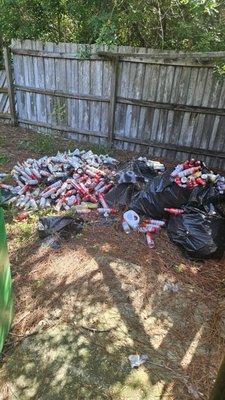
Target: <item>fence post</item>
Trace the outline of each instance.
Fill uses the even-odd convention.
[[[4,48],[3,50],[4,58],[4,62],[6,74],[7,84],[8,93],[10,110],[11,117],[11,121],[12,125],[16,126],[17,124],[17,119],[15,103],[15,95],[13,82],[12,69],[10,56],[10,52],[9,48]]]
[[[110,93],[109,113],[109,117],[108,138],[108,142],[110,147],[112,147],[113,143],[114,134],[115,118],[116,96],[117,92],[117,84],[118,72],[119,58],[114,56],[111,60],[112,64],[112,75]]]

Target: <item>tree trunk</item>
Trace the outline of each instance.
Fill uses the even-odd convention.
[[[57,17],[57,22],[58,38],[58,42],[61,42],[62,40],[62,35],[61,24],[62,16],[59,10]]]

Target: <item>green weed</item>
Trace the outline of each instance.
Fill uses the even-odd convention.
[[[5,138],[1,137],[0,138],[0,147],[4,147],[6,143]]]
[[[179,265],[175,265],[174,268],[177,273],[182,273],[184,271],[185,267],[185,265],[181,263]]]
[[[84,236],[84,234],[83,233],[79,233],[76,235],[76,239],[78,239],[78,240],[83,238]]]
[[[15,242],[20,243],[22,243],[32,238],[33,237],[34,229],[34,224],[32,224],[32,222],[28,220],[26,220],[24,221],[18,222],[12,225],[11,224],[11,228],[14,232],[14,238]]]
[[[51,135],[44,135],[41,133],[35,137],[35,140],[23,139],[25,140],[20,141],[20,147],[27,150],[37,153],[42,154],[46,154],[51,153],[54,149],[55,143],[55,139],[56,138]]]
[[[0,154],[0,165],[2,165],[8,162],[9,161],[9,157],[8,156],[4,154]]]
[[[32,282],[33,286],[37,289],[43,287],[45,283],[46,282],[42,279],[38,279],[36,280],[35,280]]]

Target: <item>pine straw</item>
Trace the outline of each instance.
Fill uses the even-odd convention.
[[[207,344],[208,350],[208,357],[207,364],[205,357],[198,354],[196,362],[192,362],[188,369],[188,376],[193,385],[203,392],[206,400],[224,351],[224,341],[221,337],[221,317],[224,311],[220,305],[225,295],[225,257],[221,260],[209,260],[202,262],[195,262],[184,258],[179,249],[170,242],[164,229],[156,237],[156,248],[150,251],[146,245],[144,236],[134,233],[128,236],[121,231],[120,223],[116,223],[111,226],[104,226],[90,225],[84,229],[84,236],[78,241],[74,236],[68,243],[64,243],[58,254],[60,259],[63,255],[68,255],[68,262],[76,255],[78,265],[89,261],[102,254],[110,260],[119,259],[142,266],[142,273],[139,279],[142,286],[142,294],[134,300],[141,305],[147,303],[151,294],[158,293],[160,289],[160,284],[157,279],[158,276],[163,276],[165,280],[170,280],[179,284],[182,291],[185,286],[185,294],[191,305],[182,312],[183,321],[188,321],[192,317],[196,304],[201,302],[207,306],[210,311],[210,319],[207,323],[207,329],[204,329],[201,341]],[[43,288],[40,281],[45,280],[54,263],[54,257],[51,251],[47,249],[40,254],[37,234],[30,238],[24,243],[16,244],[13,236],[9,238],[10,255],[14,284],[14,295],[16,300],[15,317],[8,344],[5,348],[6,355],[20,339],[37,326],[51,310],[52,304],[64,295],[65,289],[62,283],[62,276],[54,274],[54,279],[48,287]],[[37,157],[38,155],[18,147],[18,137],[34,140],[34,134],[10,127],[4,128],[1,132],[10,147],[9,155],[11,159],[9,163],[3,167],[5,171],[9,170],[15,162],[15,157],[21,161],[32,155]],[[175,346],[177,342],[185,342],[193,332],[184,332],[183,328],[176,325],[171,328],[170,332]],[[191,396],[187,397],[178,387],[176,399],[190,400]],[[73,276],[74,281],[73,288],[76,293],[76,275],[68,268],[67,280]],[[130,158],[134,154],[120,153],[121,160]],[[158,349],[156,353],[165,358],[167,354]],[[176,373],[185,374],[180,367],[176,365]],[[155,275],[155,280],[151,279],[152,270]],[[186,291],[187,286],[192,290]],[[39,301],[41,296],[43,301]]]
[[[225,293],[224,281],[225,277],[224,270],[224,259],[220,261],[209,260],[202,262],[195,262],[185,259],[177,248],[168,239],[164,229],[156,238],[156,248],[152,250],[147,249],[144,236],[134,233],[130,236],[126,235],[121,231],[119,223],[115,223],[112,227],[106,226],[89,225],[84,230],[84,236],[77,242],[75,237],[68,243],[64,243],[58,257],[68,256],[68,265],[71,257],[77,256],[81,263],[92,259],[103,254],[111,260],[116,259],[122,259],[128,262],[142,266],[142,273],[140,277],[142,288],[142,295],[136,302],[140,301],[140,309],[143,302],[147,302],[150,295],[159,291],[160,283],[147,278],[152,271],[158,276],[164,276],[165,280],[170,280],[179,284],[181,289],[187,286],[191,288],[191,292],[185,291],[186,298],[192,301],[190,308],[186,308],[182,315],[183,319],[188,321],[192,316],[197,302],[201,302],[207,305],[211,315],[201,341],[208,345],[208,360],[198,355],[198,362],[191,363],[187,373],[192,384],[205,394],[209,392],[212,380],[219,365],[224,350],[224,341],[221,337],[221,328],[220,324],[222,311],[220,305]],[[35,327],[49,312],[49,308],[54,300],[63,296],[65,290],[64,286],[60,285],[61,277],[54,276],[54,281],[48,290],[33,286],[33,282],[45,280],[46,273],[54,264],[54,258],[51,251],[46,249],[40,257],[37,237],[35,237],[28,247],[20,248],[15,252],[11,251],[11,258],[13,267],[14,283],[14,293],[18,300],[16,304],[16,316],[10,339],[10,349],[13,342],[17,343],[18,337],[25,335]],[[173,338],[174,343],[185,341],[186,334],[183,328],[176,325],[171,328],[170,333]],[[177,272],[177,267],[182,263],[182,272]],[[38,260],[32,268],[32,257]],[[183,370],[176,367],[177,373],[184,374]],[[74,279],[73,290],[76,291],[76,283]],[[43,303],[37,300],[43,295]],[[34,296],[37,291],[39,295],[38,299]],[[68,268],[68,278],[72,272]],[[178,385],[178,398],[180,394]],[[24,279],[20,279],[23,274]],[[20,318],[21,322],[17,323]]]

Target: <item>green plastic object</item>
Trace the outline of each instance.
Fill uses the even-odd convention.
[[[4,218],[4,213],[0,204],[0,353],[2,351],[4,343],[9,331],[13,316],[12,286],[11,274],[8,254],[7,247],[7,243],[5,227]],[[0,203],[1,205],[1,193],[0,195]]]

